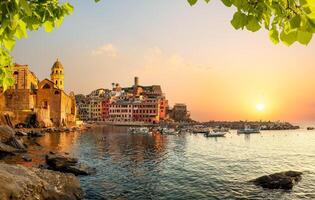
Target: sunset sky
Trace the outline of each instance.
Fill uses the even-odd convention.
[[[117,82],[124,86],[129,86],[133,84],[133,77],[138,76],[142,85],[160,84],[166,95],[171,105],[177,102],[187,104],[194,119],[203,121],[210,120],[285,120],[293,122],[306,122],[315,121],[315,39],[307,46],[296,44],[290,47],[281,44],[275,45],[268,39],[268,34],[264,29],[256,33],[234,30],[230,23],[234,9],[224,7],[219,0],[213,0],[210,4],[206,4],[201,0],[196,7],[190,7],[185,0],[104,0],[97,4],[92,0],[77,1],[71,0],[75,8],[74,14],[66,18],[62,26],[51,33],[41,31],[29,33],[29,38],[18,42],[13,54],[16,62],[20,64],[29,64],[40,79],[49,77],[50,69],[56,58],[60,59],[65,68],[65,86],[67,91],[86,94],[97,88],[111,88],[111,82]],[[261,112],[256,108],[258,104],[264,104],[265,108]]]

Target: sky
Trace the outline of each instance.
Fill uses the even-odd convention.
[[[171,106],[175,103],[186,103],[193,119],[202,121],[213,120],[277,120],[295,122],[308,122],[315,121],[315,39],[307,47],[298,44],[288,47],[282,44],[275,45],[268,39],[268,33],[264,30],[254,33],[243,30],[234,30],[230,23],[234,9],[225,7],[219,0],[214,0],[207,4],[201,1],[195,7],[190,7],[185,0],[103,0],[97,4],[92,0],[79,1],[75,0],[70,0],[75,9],[71,16],[66,17],[62,26],[50,33],[46,33],[42,30],[35,32],[29,32],[29,38],[18,42],[13,53],[15,61],[20,64],[28,64],[33,72],[41,79],[49,77],[51,67],[58,57],[65,69],[65,87],[67,91],[86,94],[97,88],[111,88],[111,83],[118,83],[123,86],[132,86],[134,76],[138,76],[142,85],[160,84]],[[265,108],[261,111],[256,108],[258,104],[263,104]]]

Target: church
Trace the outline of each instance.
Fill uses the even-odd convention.
[[[36,75],[30,70],[28,65],[20,65],[16,64],[13,68],[13,75],[16,83],[3,93],[0,96],[0,114],[2,123],[14,126],[21,124],[29,125],[36,121],[36,126],[45,127],[49,127],[54,126],[58,127],[75,125],[76,121],[76,105],[74,93],[67,94],[64,90],[64,68],[61,62],[57,59],[51,68],[50,79],[46,78],[40,82]]]

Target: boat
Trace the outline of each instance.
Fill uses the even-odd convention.
[[[215,132],[228,132],[231,130],[229,128],[225,128],[221,127],[222,128],[216,128],[212,130]]]
[[[149,134],[150,132],[149,128],[145,127],[132,127],[128,128],[128,133],[131,134]]]
[[[246,125],[244,128],[245,129],[241,129],[237,130],[237,134],[247,134],[260,133],[260,128],[251,128],[251,127]]]
[[[307,127],[307,130],[315,130],[315,128],[313,127]]]
[[[179,131],[174,130],[176,129],[170,128],[163,128],[161,131],[162,134],[169,135],[177,135],[181,132]]]
[[[204,134],[206,138],[207,137],[225,137],[225,135],[229,132],[215,131],[209,131],[209,132]]]
[[[196,128],[191,131],[196,134],[199,133],[205,133],[203,134],[209,133],[210,129],[209,131],[209,128]]]

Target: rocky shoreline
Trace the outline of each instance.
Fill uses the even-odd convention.
[[[49,152],[48,154],[44,155],[45,159],[45,163],[35,167],[27,167],[15,164],[7,164],[2,161],[3,158],[20,155],[24,161],[29,162],[33,161],[31,155],[27,154],[29,145],[36,145],[40,147],[41,145],[36,142],[36,138],[44,136],[45,134],[66,133],[76,131],[81,131],[87,129],[88,127],[55,128],[13,129],[8,126],[0,126],[0,183],[2,186],[0,189],[0,199],[3,200],[37,199],[42,200],[46,199],[57,200],[61,199],[68,200],[79,200],[84,198],[84,193],[76,176],[81,175],[90,175],[96,173],[96,170],[80,162],[66,153]]]

